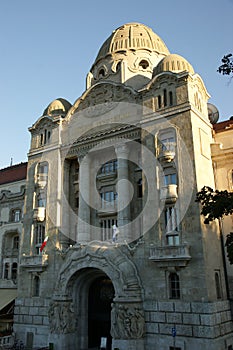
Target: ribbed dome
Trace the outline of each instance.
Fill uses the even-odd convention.
[[[187,71],[192,74],[194,74],[194,70],[190,63],[184,58],[182,56],[175,54],[170,54],[162,59],[155,68],[153,73],[153,77],[154,76],[162,72],[169,71],[173,72],[178,73],[178,72]]]
[[[64,115],[67,113],[71,106],[71,104],[66,100],[62,98],[58,98],[51,102],[45,110],[44,109],[43,116],[47,115],[49,116]]]
[[[169,53],[168,49],[165,44],[159,36],[152,31],[152,29],[142,24],[136,23],[129,23],[123,25],[115,30],[113,32],[110,37],[106,40],[99,51],[95,62],[102,58],[107,56],[107,55],[121,51],[146,49],[151,52],[154,51],[160,54],[168,55]]]

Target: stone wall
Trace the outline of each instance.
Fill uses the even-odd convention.
[[[24,340],[23,341],[26,345],[26,337],[28,332],[33,333],[34,337],[34,346],[43,346],[48,343],[49,324],[48,313],[49,304],[50,300],[43,298],[38,298],[17,298],[15,303],[14,318],[14,329],[16,333],[16,338]]]
[[[227,345],[233,345],[233,338],[232,334],[233,328],[231,317],[230,305],[228,301],[221,301],[212,303],[202,302],[183,302],[179,301],[175,302],[156,302],[152,301],[144,303],[146,322],[147,344],[147,349],[157,348],[161,350],[169,349],[169,346],[174,346],[174,339],[172,336],[172,328],[176,327],[176,336],[175,338],[176,346],[182,349],[196,350],[198,342],[200,341],[200,349],[207,349],[216,350],[227,349]],[[225,338],[217,339],[225,335]]]

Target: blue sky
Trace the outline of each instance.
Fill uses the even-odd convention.
[[[198,0],[194,1],[186,0],[149,0],[145,1],[119,0],[115,2],[103,0],[93,1],[67,0],[0,0],[0,39],[1,47],[0,70],[1,132],[0,145],[1,149],[0,168],[9,166],[11,157],[14,164],[27,160],[27,154],[30,144],[30,136],[28,129],[41,115],[49,103],[56,98],[63,97],[73,103],[84,92],[86,76],[102,44],[114,29],[125,23],[132,22],[139,22],[149,26],[163,39],[171,53],[176,53],[185,57],[192,65],[195,71],[201,75],[211,96],[210,102],[216,105],[220,112],[220,120],[228,119],[233,113],[233,82],[228,77],[220,75],[216,71],[224,54],[233,52],[233,0]]]

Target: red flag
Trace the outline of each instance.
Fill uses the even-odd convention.
[[[48,239],[48,236],[46,236],[40,248],[40,252],[42,252],[47,243]]]

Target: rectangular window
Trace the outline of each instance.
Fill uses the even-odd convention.
[[[167,234],[169,232],[178,231],[178,215],[177,210],[174,206],[170,206],[165,208],[165,222],[166,230]]]
[[[180,286],[179,277],[177,273],[170,273],[169,276],[169,295],[170,299],[179,299],[180,297]]]
[[[13,210],[12,214],[13,222],[19,222],[21,218],[21,210],[19,209],[15,209],[17,210]]]
[[[162,151],[166,151],[164,150],[168,151],[166,150],[173,151],[174,153],[175,149],[175,141],[174,137],[167,137],[166,139],[162,139],[161,142],[162,145],[161,146]]]
[[[40,193],[37,198],[37,203],[38,207],[46,207],[46,200],[45,193]]]
[[[178,246],[180,243],[180,238],[178,234],[173,234],[175,235],[168,235],[166,236],[167,240],[167,245],[174,246]]]
[[[114,201],[117,200],[117,193],[115,193],[112,191],[105,191],[107,192],[103,192],[99,195],[101,195],[101,208],[103,209],[110,208],[114,208]]]
[[[37,180],[40,182],[44,182],[44,185],[46,185],[48,178],[48,164],[46,163],[42,163],[38,165],[37,174]]]
[[[36,245],[36,251],[37,255],[40,255],[40,249],[41,245],[43,242],[45,238],[45,228],[44,224],[37,224],[36,229],[36,238],[35,236],[36,242],[35,241]]]
[[[172,184],[177,184],[177,178],[176,173],[171,173],[173,174],[168,174],[164,176],[164,185],[166,186]]]

